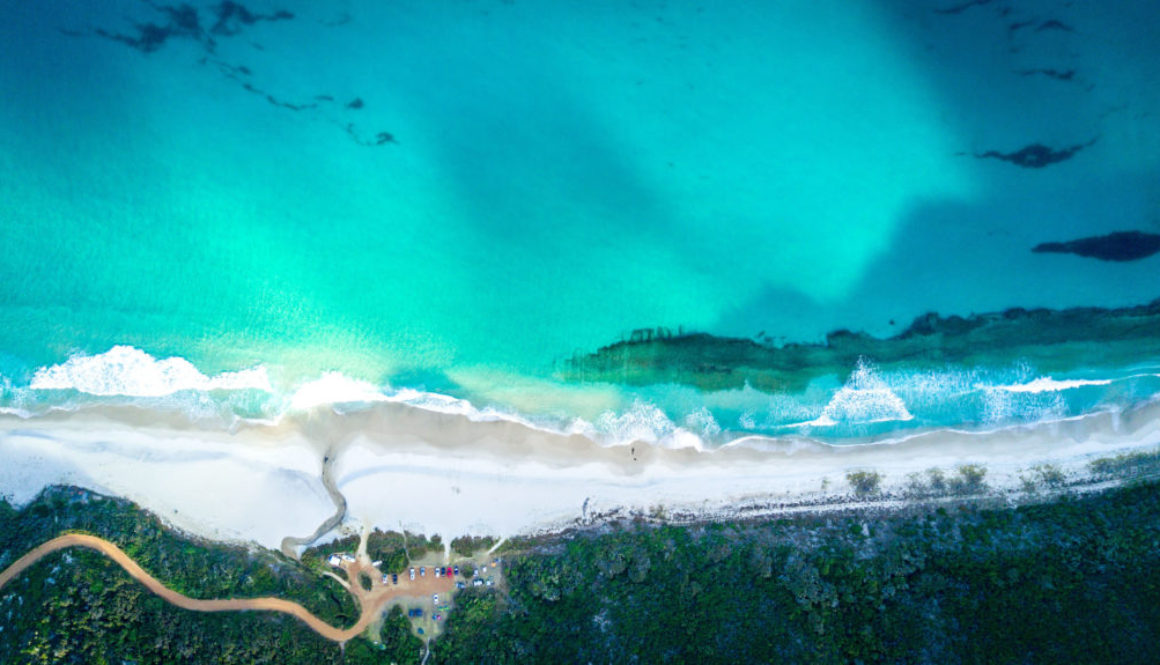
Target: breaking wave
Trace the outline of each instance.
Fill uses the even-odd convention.
[[[585,436],[607,447],[640,442],[670,448],[709,448],[755,437],[808,436],[837,443],[919,428],[997,427],[1119,409],[1160,394],[1160,376],[1152,371],[1099,376],[1066,377],[1040,376],[1026,363],[1006,367],[882,372],[865,359],[839,384],[838,377],[810,385],[804,392],[771,394],[755,390],[698,394],[694,400],[686,389],[651,388],[646,396],[624,387],[621,404],[587,420],[573,414],[530,414],[484,399],[385,385],[332,372],[285,387],[277,386],[264,365],[207,375],[182,357],[158,358],[131,346],[116,346],[99,355],[77,354],[60,363],[36,369],[25,386],[0,375],[0,412],[31,418],[52,410],[71,410],[97,404],[134,404],[146,409],[181,410],[196,418],[220,418],[227,422],[269,420],[322,408],[341,414],[383,403],[400,404],[430,412],[461,416],[473,422],[509,422],[554,433]]]
[[[158,359],[139,349],[128,346],[115,346],[107,352],[95,355],[76,354],[63,363],[37,369],[29,387],[35,390],[74,390],[91,395],[110,396],[160,397],[187,390],[203,391],[256,389],[266,392],[273,392],[267,371],[262,367],[223,373],[210,377],[202,373],[188,360],[178,357]]]
[[[830,400],[819,417],[804,424],[813,427],[830,427],[841,424],[869,424],[893,421],[908,421],[914,419],[902,399],[898,397],[876,373],[873,367],[861,360],[847,382]]]

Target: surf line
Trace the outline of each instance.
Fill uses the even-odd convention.
[[[105,555],[148,589],[168,602],[183,609],[204,612],[259,610],[280,612],[296,617],[321,636],[336,642],[343,643],[362,633],[377,616],[381,607],[369,607],[364,600],[361,617],[356,624],[345,630],[331,626],[297,603],[275,597],[218,599],[194,599],[168,588],[146,571],[116,545],[111,542],[95,536],[84,534],[66,534],[45,542],[20,558],[0,573],[0,589],[26,569],[47,555],[60,550],[73,547],[82,547],[95,550]]]

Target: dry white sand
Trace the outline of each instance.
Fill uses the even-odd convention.
[[[928,432],[896,442],[832,447],[808,441],[744,442],[714,451],[670,450],[644,444],[602,447],[581,436],[555,435],[509,422],[473,422],[462,416],[432,413],[404,405],[382,404],[341,416],[326,410],[287,419],[276,425],[248,424],[232,431],[127,408],[61,412],[33,419],[0,416],[0,491],[20,505],[32,499],[46,484],[67,483],[126,497],[181,528],[215,539],[249,541],[276,548],[284,536],[308,534],[335,510],[319,478],[323,455],[332,451],[336,483],[349,502],[348,524],[407,529],[451,538],[466,533],[506,536],[565,526],[586,515],[614,510],[649,512],[653,507],[718,515],[739,504],[834,498],[850,491],[844,475],[852,469],[882,472],[886,486],[905,484],[907,474],[935,467],[948,471],[964,463],[985,465],[990,487],[1018,487],[1020,474],[1036,464],[1051,463],[1080,474],[1091,459],[1160,445],[1160,404],[1151,404],[1121,415],[1103,414],[1046,425],[984,433]]]

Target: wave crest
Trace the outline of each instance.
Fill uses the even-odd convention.
[[[895,394],[875,371],[873,366],[860,360],[847,382],[830,400],[819,417],[806,425],[825,427],[843,424],[867,424],[891,421],[906,421],[914,419],[902,399]]]
[[[203,391],[256,389],[269,393],[273,391],[266,368],[260,366],[239,371],[223,372],[211,377],[202,373],[189,361],[180,357],[158,359],[142,350],[129,346],[115,346],[107,352],[95,355],[78,354],[59,364],[37,369],[29,387],[35,390],[73,390],[99,396],[160,397],[187,390]]]

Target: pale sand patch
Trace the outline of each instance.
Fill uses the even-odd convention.
[[[257,437],[233,438],[227,432],[139,428],[86,412],[62,421],[47,422],[0,419],[0,491],[19,505],[28,502],[47,484],[67,483],[130,499],[182,529],[217,540],[253,541],[274,548],[282,537],[294,532],[308,532],[334,509],[319,479],[320,458],[311,444],[288,437],[264,441]]]
[[[509,422],[473,422],[461,415],[433,413],[401,404],[381,404],[339,416],[325,409],[273,424],[249,424],[227,429],[125,408],[63,413],[34,419],[0,418],[0,491],[23,504],[49,483],[70,483],[129,498],[181,528],[216,539],[252,541],[274,548],[284,536],[309,533],[334,510],[318,477],[323,452],[333,446],[336,483],[349,503],[348,519],[368,527],[400,528],[451,538],[466,533],[505,536],[565,526],[583,517],[618,508],[646,513],[659,504],[668,510],[721,516],[740,504],[831,499],[850,491],[844,477],[849,470],[871,469],[883,473],[886,488],[903,486],[907,474],[937,467],[948,471],[965,463],[986,465],[990,487],[1016,488],[1025,469],[1047,461],[1080,474],[1091,459],[1160,445],[1160,404],[1149,404],[1123,414],[1099,414],[1069,421],[990,432],[919,432],[897,442],[834,447],[806,440],[753,440],[714,451],[670,450],[644,444],[602,447],[581,436],[557,435]]]

